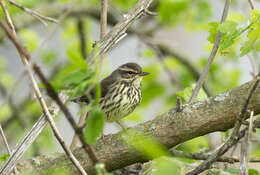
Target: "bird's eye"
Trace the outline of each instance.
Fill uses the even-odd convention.
[[[127,73],[133,75],[131,74],[135,74],[135,73],[131,71],[127,71]]]

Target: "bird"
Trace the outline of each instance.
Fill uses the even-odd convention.
[[[105,114],[105,118],[106,122],[119,122],[123,118],[127,116],[135,110],[135,109],[140,103],[142,99],[142,81],[143,77],[149,74],[148,72],[143,72],[142,67],[138,64],[133,62],[129,62],[122,65],[113,71],[110,75],[103,79],[100,83],[101,97],[99,103],[99,107],[103,110]],[[89,93],[89,95],[84,95],[75,98],[70,101],[84,105],[90,104],[91,100],[95,98],[95,89],[92,89]]]

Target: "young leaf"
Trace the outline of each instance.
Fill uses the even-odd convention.
[[[0,156],[0,161],[4,162],[8,159],[9,155],[7,153]]]
[[[193,84],[190,86],[185,88],[184,91],[182,91],[176,92],[177,95],[181,97],[182,97],[185,102],[189,101],[189,97],[190,98],[192,94],[192,90],[195,88],[195,84]],[[197,96],[196,101],[205,99],[206,97],[207,99],[207,96],[203,89],[200,89],[200,90]]]
[[[94,107],[89,114],[87,121],[87,122],[84,135],[85,136],[85,140],[90,144],[94,144],[99,136],[101,136],[101,135],[103,131],[105,119],[105,115],[103,111],[99,108],[98,107]]]
[[[256,41],[255,37],[254,39],[246,40],[248,41],[244,42],[240,49],[241,53],[240,52],[240,56],[243,56],[250,52],[254,47],[254,45]]]
[[[219,24],[218,22],[213,22],[209,23],[209,32],[210,34],[207,39],[209,42],[213,44],[216,38],[217,32],[217,31]]]
[[[70,87],[68,88],[72,88],[77,86],[82,83],[86,80],[90,79],[93,75],[93,71],[90,69],[86,70],[80,69],[78,70],[73,71],[69,73],[68,74],[68,75],[64,77],[64,82],[65,86]]]
[[[248,175],[259,175],[259,172],[255,169],[251,169],[251,167],[248,171]]]
[[[139,132],[134,131],[130,130],[132,131],[126,131],[128,132],[121,136],[127,143],[128,144],[139,151],[141,153],[147,157],[152,159],[157,157],[164,156],[168,155],[167,149],[162,145],[154,139],[143,134]]]

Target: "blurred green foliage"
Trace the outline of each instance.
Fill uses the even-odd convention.
[[[141,153],[146,157],[150,159],[156,158],[160,156],[164,156],[168,155],[168,152],[166,148],[154,139],[147,136],[139,132],[131,130],[127,130],[127,132],[123,133],[122,138],[126,143],[133,147]]]

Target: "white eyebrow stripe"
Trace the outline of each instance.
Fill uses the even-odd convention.
[[[131,71],[137,73],[137,71],[133,69],[125,68],[119,68],[119,70],[126,71]]]

